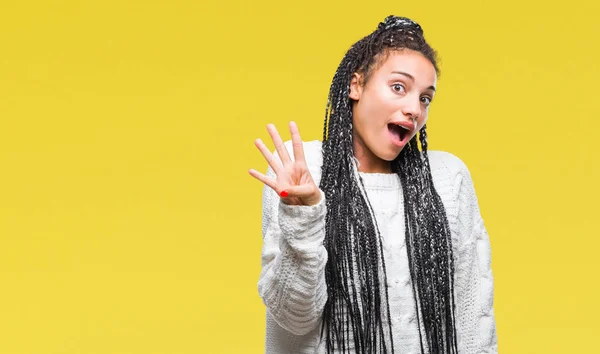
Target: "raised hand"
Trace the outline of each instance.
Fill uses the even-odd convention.
[[[294,161],[292,161],[285,146],[274,125],[272,124],[267,125],[267,129],[272,139],[281,162],[280,164],[275,157],[260,139],[255,139],[255,144],[262,154],[276,175],[276,179],[270,178],[259,172],[253,169],[248,170],[251,175],[273,189],[277,194],[281,196],[284,203],[291,205],[316,205],[321,199],[321,193],[318,187],[315,183],[306,164],[302,142],[297,125],[293,121],[289,124],[292,140],[294,157]]]

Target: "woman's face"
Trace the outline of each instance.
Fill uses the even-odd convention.
[[[432,63],[420,53],[412,50],[392,51],[385,61],[372,74],[367,83],[363,84],[361,75],[356,72],[353,76],[350,87],[350,98],[354,100],[353,105],[353,141],[355,157],[360,161],[359,170],[363,172],[374,172],[387,173],[391,172],[390,162],[396,158],[404,147],[427,122],[429,105],[434,96],[437,77],[435,69]]]

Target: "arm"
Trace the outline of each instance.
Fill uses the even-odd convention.
[[[269,312],[280,326],[297,335],[303,335],[315,328],[321,317],[327,297],[327,292],[324,271],[327,260],[327,253],[324,246],[326,205],[324,194],[321,190],[321,199],[316,205],[308,206],[290,205],[283,203],[273,189],[265,185],[263,191],[263,211],[262,230],[263,234],[262,269],[258,285],[259,293]],[[274,171],[269,167],[266,175],[271,178],[275,177]]]
[[[456,267],[455,284],[457,307],[456,317],[459,346],[459,353],[471,354],[498,353],[497,337],[493,303],[494,303],[494,286],[491,265],[491,250],[489,237],[480,213],[478,202],[471,175],[464,163],[458,177],[458,200],[459,243]]]

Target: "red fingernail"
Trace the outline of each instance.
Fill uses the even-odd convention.
[[[280,196],[286,198],[284,197],[288,197],[288,195],[289,195],[287,191],[285,191],[285,190],[281,192],[280,195]]]

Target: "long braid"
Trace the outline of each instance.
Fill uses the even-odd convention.
[[[385,263],[380,232],[361,177],[358,173],[353,148],[352,106],[349,97],[351,79],[354,72],[364,72],[366,81],[382,54],[386,55],[392,50],[412,49],[420,52],[431,61],[437,71],[435,52],[425,41],[421,27],[410,19],[389,15],[374,32],[354,44],[343,58],[333,78],[326,107],[323,134],[323,161],[320,188],[325,192],[327,207],[324,245],[329,253],[325,270],[328,298],[323,315],[322,334],[325,338],[327,353],[394,353]],[[434,187],[427,152],[427,129],[423,126],[418,137],[414,137],[391,164],[392,172],[398,174],[402,185],[405,210],[406,244],[414,298],[422,353],[457,353],[453,289],[453,259],[449,224],[442,201]]]

